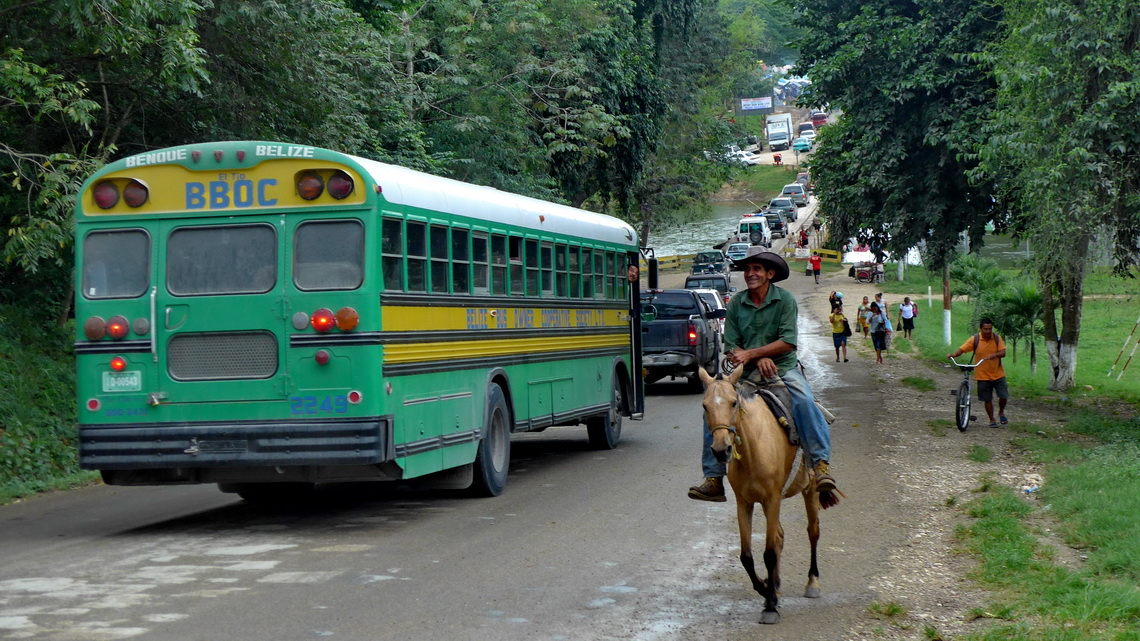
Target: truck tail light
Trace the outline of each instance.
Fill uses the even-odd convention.
[[[694,324],[690,323],[688,327],[688,337],[689,345],[693,346],[697,345],[697,341],[698,335],[697,330]]]

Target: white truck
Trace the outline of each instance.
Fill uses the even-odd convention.
[[[769,146],[772,151],[777,151],[789,149],[793,141],[792,126],[792,116],[788,113],[781,114],[771,114],[766,117],[766,136],[768,140]]]

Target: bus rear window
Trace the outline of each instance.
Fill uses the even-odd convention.
[[[174,230],[170,235],[167,244],[167,287],[173,295],[233,294],[265,293],[273,288],[277,279],[277,243],[275,229],[268,225],[236,225],[215,227],[187,227]]]
[[[83,241],[82,292],[85,298],[93,299],[138,297],[147,291],[150,281],[150,239],[146,232],[139,230],[114,230],[89,233]]]
[[[363,280],[364,240],[363,225],[358,221],[323,221],[305,223],[297,227],[294,238],[293,275],[296,286],[302,290],[350,290],[359,287]]]

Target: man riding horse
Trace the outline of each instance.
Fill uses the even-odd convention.
[[[837,485],[829,470],[830,441],[828,424],[816,403],[811,389],[798,367],[796,348],[798,342],[797,323],[797,303],[789,292],[775,285],[789,276],[789,267],[782,257],[755,245],[737,265],[743,265],[746,290],[733,296],[728,305],[723,343],[728,361],[734,365],[745,364],[745,378],[754,382],[780,377],[790,393],[793,419],[810,461],[815,478],[815,490],[820,493],[822,507],[827,508],[838,503]],[[718,502],[726,501],[723,479],[726,473],[725,463],[717,461],[711,452],[712,437],[707,425],[704,430],[704,444],[702,462],[705,479],[703,483],[689,489],[688,496],[693,499]]]

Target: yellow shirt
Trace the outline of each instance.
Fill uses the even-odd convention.
[[[844,330],[844,320],[847,320],[844,314],[838,313],[834,313],[829,316],[829,320],[831,323],[834,334],[841,334]]]
[[[977,351],[972,357],[974,362],[1005,349],[1004,341],[997,334],[993,334],[989,341],[979,334]],[[999,359],[991,359],[977,366],[974,371],[976,380],[997,380],[1006,376]],[[973,335],[958,349],[964,353],[974,352],[974,347]]]

